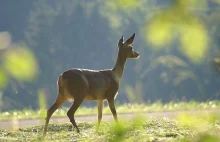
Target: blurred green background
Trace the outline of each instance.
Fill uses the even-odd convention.
[[[40,0],[36,1],[24,0],[20,1],[8,0],[2,0],[0,6],[0,90],[0,111],[16,109],[30,108],[34,109],[38,107],[38,93],[44,96],[48,105],[53,103],[57,95],[56,82],[59,75],[64,71],[70,68],[104,69],[113,67],[116,59],[118,49],[116,45],[121,35],[128,37],[135,32],[136,36],[133,46],[140,54],[139,60],[132,60],[127,62],[118,97],[116,102],[121,104],[131,102],[138,103],[142,103],[158,101],[167,102],[172,100],[177,101],[190,101],[188,100],[205,101],[211,98],[219,101],[220,97],[216,92],[220,91],[220,58],[220,0],[107,0],[103,1],[99,0],[68,0],[64,1],[54,0]],[[90,102],[85,101],[83,105],[90,106],[95,104]]]

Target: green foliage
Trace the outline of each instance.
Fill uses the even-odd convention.
[[[187,57],[194,63],[201,63],[204,59],[206,56],[208,49],[208,34],[206,30],[207,30],[201,23],[201,21],[195,20],[190,22],[189,21],[189,25],[184,25],[183,29],[181,31],[181,41],[182,46],[181,50],[183,54]]]
[[[124,127],[125,126],[121,123],[120,123],[113,124],[113,127],[111,127],[110,136],[108,141],[112,142],[116,142],[121,141],[125,139],[125,136],[128,131],[128,128]]]
[[[126,89],[125,87],[126,94],[129,99],[130,102],[137,102],[137,97],[135,95],[134,90],[130,85],[126,85]]]
[[[34,55],[31,50],[27,47],[25,45],[21,44],[16,45],[11,43],[11,35],[7,32],[0,32],[0,50],[4,51],[2,53],[1,51],[2,59],[2,63],[0,69],[0,88],[3,89],[6,87],[7,83],[8,77],[12,76],[14,78],[20,81],[32,81],[37,75],[38,71],[38,67],[37,62]]]
[[[28,48],[24,47],[18,47],[11,50],[9,50],[4,53],[3,60],[3,66],[6,71],[12,76],[17,79],[23,81],[28,81],[32,80],[36,77],[38,70],[37,63],[35,58],[33,54]]]
[[[163,49],[165,45],[166,46],[172,42],[177,39],[176,36],[179,35],[180,43],[180,51],[194,63],[200,63],[203,61],[208,50],[208,39],[209,41],[207,29],[202,21],[198,15],[194,14],[190,7],[195,6],[202,4],[206,5],[206,1],[204,0],[202,2],[198,0],[184,0],[186,1],[181,0],[177,0],[175,4],[171,7],[169,9],[161,10],[161,12],[155,14],[151,19],[148,25],[147,23],[145,29],[146,40],[148,41],[155,46],[151,46],[156,50]]]
[[[143,103],[142,97],[143,91],[142,93],[143,87],[143,86],[141,82],[136,82],[135,86],[133,88],[131,85],[127,84],[125,86],[125,90],[127,98],[128,96],[129,102],[134,103]],[[136,95],[137,94],[139,95]]]
[[[109,23],[109,25],[113,32],[117,35],[121,35],[121,31],[122,32],[127,29],[131,21],[131,19],[135,19],[134,15],[137,14],[137,11],[145,9],[146,8],[142,6],[147,6],[148,0],[141,1],[137,0],[110,0],[106,1],[102,1],[99,7],[100,15],[104,18],[106,18]],[[135,22],[137,22],[136,20]]]
[[[128,25],[133,22],[137,25],[139,30],[143,31],[144,39],[146,39],[146,42],[151,44],[154,46],[146,46],[151,48],[156,51],[164,49],[166,50],[165,46],[171,46],[175,39],[179,39],[179,48],[180,52],[188,58],[192,63],[199,64],[203,61],[210,47],[208,46],[209,42],[209,38],[208,28],[199,13],[198,15],[194,9],[201,8],[205,10],[208,8],[208,0],[178,0],[169,5],[169,8],[159,9],[164,7],[163,6],[157,5],[152,1],[145,0],[143,1],[130,0],[125,2],[124,0],[109,0],[111,1],[104,2],[101,6],[101,15],[108,19],[111,27],[115,32],[120,31],[126,30],[125,25]],[[151,8],[158,8],[159,10],[155,12],[151,11]],[[147,13],[151,12],[151,15]],[[145,24],[142,23],[145,21]]]
[[[38,97],[39,109],[39,113],[38,113],[42,119],[43,118],[46,116],[46,99],[45,95],[46,95],[43,89],[40,89],[38,92]]]
[[[147,42],[148,41],[154,45],[155,45],[153,49],[156,50],[162,49],[163,45],[166,45],[171,42],[172,39],[174,34],[173,32],[171,23],[166,20],[165,22],[164,17],[165,17],[163,14],[162,16],[158,16],[158,18],[154,18],[151,23],[147,24],[145,28],[145,37],[147,38]]]
[[[167,71],[164,70],[164,71],[160,73],[160,78],[166,85],[169,81],[170,82],[175,86],[177,86],[179,85],[184,81],[188,79],[194,81],[198,80],[197,79],[197,77],[195,73],[190,70],[189,66],[185,61],[181,59],[176,56],[172,55],[163,55],[165,56],[160,56],[154,59],[149,66],[142,75],[142,77],[143,77],[149,74],[149,72],[154,71],[161,67],[163,67],[167,69]]]
[[[41,0],[31,3],[34,8],[30,8],[27,12],[28,17],[19,17],[20,21],[27,21],[22,32],[25,33],[24,41],[27,45],[18,44],[19,49],[14,50],[16,45],[11,41],[11,35],[7,32],[0,32],[0,44],[1,56],[7,53],[2,62],[0,69],[0,87],[4,88],[11,77],[19,80],[19,83],[15,82],[17,96],[13,96],[13,93],[3,97],[3,110],[12,109],[15,107],[29,107],[27,102],[31,100],[37,101],[38,89],[43,87],[48,89],[51,95],[56,93],[55,85],[57,76],[65,70],[69,68],[86,68],[99,69],[110,68],[112,64],[111,58],[107,58],[106,54],[115,56],[117,48],[115,47],[118,39],[122,34],[126,36],[131,33],[135,32],[137,36],[134,42],[134,47],[140,54],[140,59],[136,62],[130,63],[134,68],[127,69],[126,74],[123,79],[129,86],[120,89],[120,95],[124,98],[127,93],[129,101],[142,102],[150,100],[154,101],[158,99],[165,101],[175,98],[182,99],[180,98],[204,100],[219,88],[215,84],[219,83],[216,77],[213,77],[209,64],[212,59],[212,54],[217,54],[219,31],[219,0],[211,0],[216,4],[213,9],[207,0],[177,0],[159,2],[155,0],[109,0],[105,1],[95,0],[91,1],[83,0],[79,1],[75,0],[63,1],[56,0],[54,2]],[[15,97],[22,98],[26,91],[32,95],[24,100],[18,98],[15,105],[8,105],[4,102],[13,101]],[[31,81],[34,79],[38,79],[33,86],[20,85],[20,81]],[[37,75],[39,67],[41,72],[39,76]],[[17,37],[14,39],[22,39],[22,37]],[[40,67],[36,66],[37,62],[37,59]],[[190,92],[196,92],[192,96]],[[49,99],[49,103],[55,100]],[[122,98],[119,102],[125,101]],[[21,57],[16,53],[22,54]],[[103,31],[101,35],[99,31]]]

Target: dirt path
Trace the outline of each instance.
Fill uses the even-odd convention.
[[[28,127],[34,126],[41,125],[45,124],[44,123],[44,119],[24,119],[22,120],[8,120],[0,121],[0,129],[9,130]],[[162,112],[154,112],[144,113],[138,114],[145,117],[163,117],[175,119],[178,115],[185,112],[190,113],[190,115],[213,113],[220,113],[220,110],[192,110],[188,111],[180,111]],[[97,120],[97,115],[87,115],[89,116],[84,115],[82,116],[75,116],[76,121],[81,122],[96,122]],[[50,121],[50,123],[56,123],[65,122],[69,122],[69,119],[66,117],[60,117],[58,118],[52,117]],[[121,119],[131,119],[135,117],[137,115],[133,113],[126,113],[124,114],[118,114],[118,118]],[[111,114],[104,114],[103,117],[102,121],[113,121],[113,118]]]

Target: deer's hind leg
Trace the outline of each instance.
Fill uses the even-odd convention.
[[[68,110],[67,115],[68,116],[71,123],[72,123],[73,127],[75,127],[78,133],[80,132],[80,131],[75,121],[74,115],[76,111],[79,107],[83,101],[83,98],[74,98],[74,101],[70,109]]]
[[[57,108],[67,100],[66,96],[65,96],[62,94],[58,94],[58,96],[56,100],[52,106],[48,109],[47,113],[47,117],[44,119],[46,120],[44,128],[44,136],[46,136],[48,124],[50,119],[52,115],[57,109]]]

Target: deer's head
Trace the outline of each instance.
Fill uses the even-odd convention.
[[[119,56],[120,56],[126,59],[131,58],[135,59],[139,57],[139,53],[134,50],[132,44],[133,41],[135,36],[135,32],[133,35],[124,42],[124,37],[122,36],[118,43],[119,52]]]

